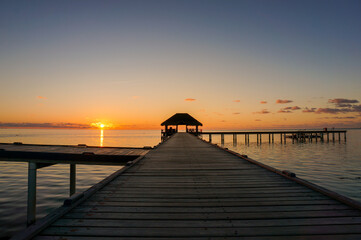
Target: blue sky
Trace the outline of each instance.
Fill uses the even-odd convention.
[[[335,108],[328,100],[339,98],[361,101],[361,1],[273,1],[0,1],[0,54],[1,108],[6,110],[0,117],[0,122],[75,122],[83,124],[100,120],[122,125],[134,124],[138,126],[153,128],[165,117],[176,112],[189,112],[209,120],[209,126],[234,128],[251,127],[271,127],[282,120],[287,127],[301,124],[298,119],[309,125],[333,124],[359,126],[360,120],[358,112],[349,113],[347,121],[331,114],[329,120],[319,114],[289,114],[287,118],[277,113],[279,105],[275,104],[277,99],[290,99],[300,108]],[[273,114],[269,117],[255,117],[254,113],[265,109]],[[261,100],[274,105],[260,105]],[[185,101],[189,97],[196,101]]]

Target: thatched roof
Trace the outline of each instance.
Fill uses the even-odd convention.
[[[202,126],[202,123],[201,123],[197,120],[191,116],[187,113],[177,113],[162,123],[161,126],[168,125],[187,125],[198,126]]]

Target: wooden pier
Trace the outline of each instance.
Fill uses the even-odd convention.
[[[257,144],[262,144],[262,136],[266,136],[266,140],[268,140],[268,143],[275,143],[275,135],[278,135],[279,143],[286,143],[289,138],[293,143],[298,142],[302,143],[309,142],[331,142],[329,141],[336,142],[336,141],[340,142],[342,141],[341,134],[343,135],[343,141],[345,142],[347,141],[346,130],[298,130],[294,131],[247,131],[229,132],[225,131],[217,132],[218,131],[210,132],[202,132],[198,135],[204,136],[208,135],[208,141],[212,143],[212,135],[221,135],[221,144],[224,144],[224,135],[233,135],[233,144],[237,144],[237,135],[243,135],[245,144],[250,144],[250,135],[255,135]]]
[[[168,140],[132,164],[115,173],[96,186],[86,192],[77,200],[71,201],[43,219],[30,226],[27,230],[14,236],[13,239],[35,239],[39,240],[68,239],[74,240],[83,239],[158,239],[162,238],[181,239],[296,239],[361,239],[361,208],[360,203],[339,195],[298,178],[286,171],[282,172],[263,165],[253,160],[222,149],[187,133],[177,133]]]

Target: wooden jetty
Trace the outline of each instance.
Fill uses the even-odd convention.
[[[32,225],[25,231],[16,235],[11,239],[27,239],[46,240],[61,239],[78,240],[89,239],[93,240],[106,239],[256,239],[262,240],[287,239],[361,239],[361,204],[298,178],[286,171],[282,172],[259,163],[246,157],[218,147],[187,133],[176,133],[157,148],[112,175],[85,193],[77,200],[69,201],[57,210]]]
[[[203,136],[208,135],[208,141],[212,143],[212,135],[221,135],[221,144],[224,144],[224,135],[233,135],[233,143],[237,145],[237,135],[244,135],[244,140],[245,144],[250,144],[250,135],[256,135],[257,143],[262,144],[262,135],[268,137],[268,143],[275,143],[275,135],[279,135],[280,143],[287,143],[287,138],[291,139],[292,143],[299,142],[313,142],[311,141],[319,142],[317,141],[323,142],[325,141],[330,142],[341,141],[341,133],[343,136],[343,141],[346,142],[347,138],[346,133],[348,132],[345,130],[296,130],[292,131],[245,131],[229,132],[225,131],[201,132],[196,134]]]
[[[123,165],[130,164],[138,158],[142,157],[149,151],[150,147],[142,148],[130,148],[108,147],[96,147],[88,146],[84,144],[80,144],[76,146],[68,145],[47,145],[23,144],[20,142],[16,142],[12,144],[6,143],[0,143],[0,161],[9,161],[28,162],[28,188],[27,211],[27,224],[30,225],[34,223],[36,219],[36,196],[37,174],[38,169],[54,165],[55,164],[70,164],[69,185],[69,195],[75,197],[74,195],[76,191],[76,164],[110,165]]]

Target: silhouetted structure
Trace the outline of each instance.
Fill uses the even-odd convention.
[[[161,126],[165,126],[164,132],[162,129],[162,137],[166,137],[178,132],[178,126],[181,125],[185,125],[186,127],[186,132],[192,133],[198,135],[199,131],[199,126],[204,126],[200,122],[187,113],[177,113],[162,123]],[[195,126],[195,129],[192,128],[188,129],[188,126]],[[175,130],[173,127],[168,127],[171,126],[175,126]]]

